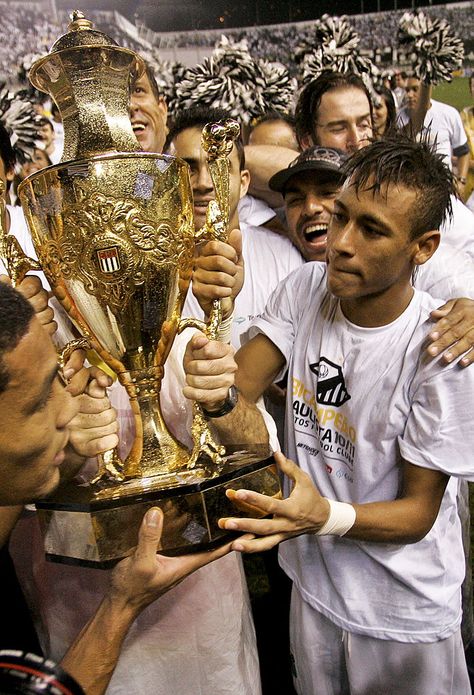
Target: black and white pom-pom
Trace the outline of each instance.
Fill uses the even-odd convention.
[[[297,84],[295,78],[292,78],[287,68],[279,63],[274,63],[261,59],[257,64],[260,75],[257,80],[256,87],[260,94],[263,105],[263,109],[260,114],[255,111],[254,117],[266,112],[276,112],[284,114],[293,113]]]
[[[215,108],[221,108],[226,110],[234,117],[245,123],[249,123],[255,112],[261,113],[264,107],[262,97],[256,86],[258,80],[261,76],[254,61],[249,52],[246,41],[233,42],[223,36],[210,58],[205,58],[201,64],[186,70],[180,83],[176,85],[177,109],[180,110],[200,105]]]
[[[405,12],[400,20],[398,36],[399,44],[406,50],[412,53],[414,74],[424,82],[434,84],[444,81],[452,81],[452,72],[461,66],[464,54],[464,47],[462,41],[455,35],[450,26],[444,19],[433,19],[422,12],[414,13]]]
[[[16,156],[18,164],[21,164],[32,159],[34,150],[37,146],[38,136],[38,122],[39,118],[36,113],[31,102],[22,99],[14,92],[9,90],[4,83],[0,83],[0,119],[10,137],[10,141]]]
[[[371,85],[372,78],[378,73],[370,58],[360,55],[358,48],[360,37],[349,23],[346,17],[333,17],[325,15],[316,22],[312,45],[304,51],[301,45],[299,52],[300,64],[300,71],[299,80],[303,85],[317,78],[323,72],[327,70],[343,73],[352,73],[360,76],[367,80],[367,85]]]

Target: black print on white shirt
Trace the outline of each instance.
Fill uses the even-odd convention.
[[[341,367],[336,365],[326,358],[322,357],[318,363],[310,364],[310,370],[318,376],[317,387],[317,400],[318,404],[340,406],[351,398],[347,391]]]

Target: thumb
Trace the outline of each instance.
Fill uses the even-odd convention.
[[[228,242],[234,249],[237,255],[237,262],[240,262],[242,258],[242,234],[239,228],[231,230],[228,236]]]
[[[10,285],[12,284],[11,280],[9,276],[5,274],[1,274],[0,277],[0,282],[4,283],[2,284],[6,284]]]
[[[163,526],[163,512],[157,507],[153,507],[146,512],[141,524],[138,537],[138,544],[135,553],[135,559],[153,559],[157,552],[161,546],[161,538]]]
[[[431,318],[436,319],[441,318],[445,316],[450,312],[454,305],[455,300],[450,300],[440,307],[434,310],[430,314]]]
[[[280,452],[275,452],[274,456],[276,461],[279,468],[287,477],[296,482],[301,472],[300,468],[291,460],[287,458]]]

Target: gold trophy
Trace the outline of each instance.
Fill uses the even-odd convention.
[[[279,479],[266,446],[251,451],[225,450],[213,437],[197,403],[193,407],[193,449],[190,453],[168,430],[161,414],[159,396],[166,360],[178,331],[189,325],[203,328],[214,338],[220,321],[220,304],[216,301],[208,324],[179,318],[191,278],[195,243],[192,198],[187,164],[174,157],[141,151],[128,118],[129,81],[145,69],[139,55],[118,46],[76,11],[66,34],[57,40],[49,54],[35,62],[30,71],[31,84],[54,97],[64,123],[64,153],[61,162],[31,175],[19,186],[19,194],[42,269],[54,292],[83,338],[77,343],[94,351],[116,374],[128,393],[135,423],[135,438],[129,454],[123,464],[115,451],[104,452],[96,478],[88,485],[63,484],[51,497],[37,504],[49,559],[106,568],[129,553],[136,544],[138,528],[146,509],[159,505],[165,514],[163,549],[169,555],[215,547],[229,539],[229,532],[217,528],[218,517],[237,514],[225,494],[226,489],[245,487],[272,495],[279,495]],[[234,121],[206,126],[202,137],[217,197],[209,206],[206,225],[199,238],[213,235],[226,238],[228,218],[228,155],[239,126]],[[4,252],[12,245],[2,241]]]

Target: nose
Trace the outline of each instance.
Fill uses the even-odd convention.
[[[343,226],[331,223],[328,230],[328,250],[334,254],[348,256],[355,256],[355,229],[351,221],[347,221]]]
[[[305,198],[304,205],[302,211],[302,216],[306,218],[310,218],[322,212],[323,210],[323,206],[320,198],[316,196],[311,194],[307,194]]]
[[[206,191],[207,192],[213,190],[213,183],[207,166],[204,162],[199,167],[198,171],[195,173],[193,183],[193,189],[200,192]]]

